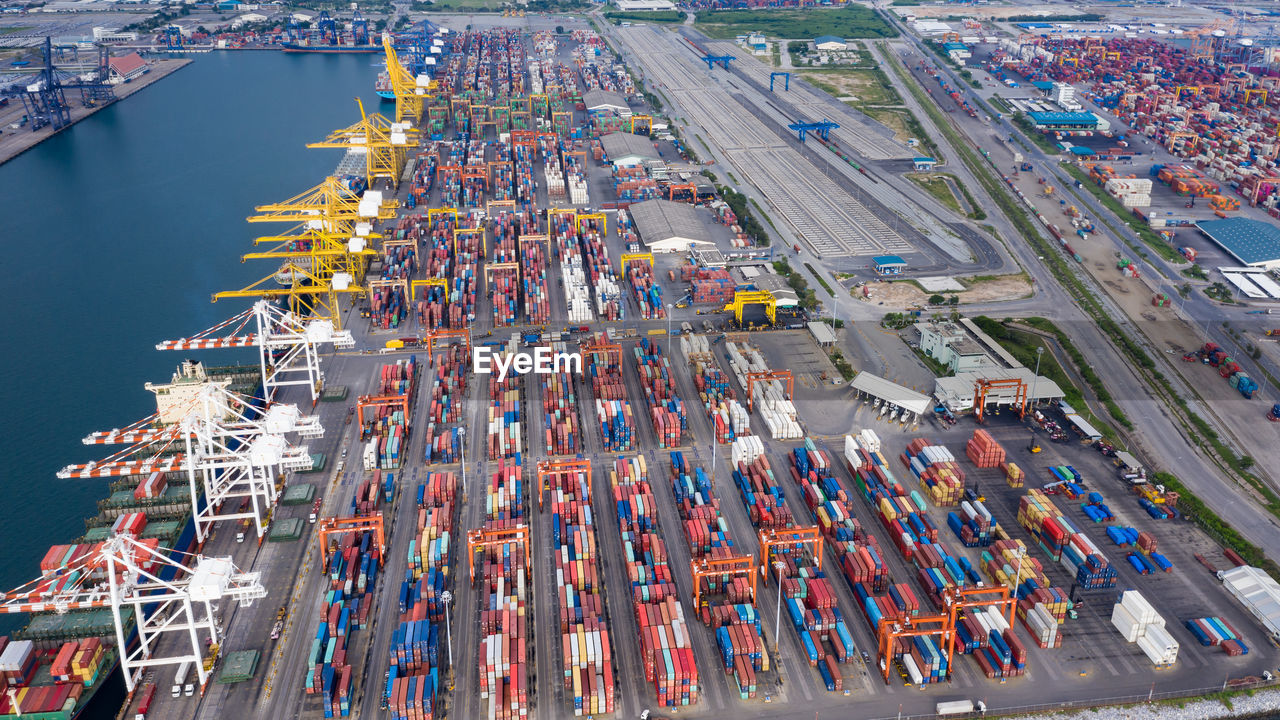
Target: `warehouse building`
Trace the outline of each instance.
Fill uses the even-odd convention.
[[[1245,266],[1271,270],[1280,269],[1280,229],[1270,223],[1241,217],[1197,222],[1196,226],[1203,235],[1219,246]]]
[[[602,136],[600,139],[605,159],[616,166],[632,167],[660,161],[660,157],[653,143],[645,137],[625,132],[614,132]]]
[[[1055,112],[1034,111],[1026,113],[1036,129],[1045,130],[1076,131],[1086,130],[1104,132],[1110,130],[1109,122],[1089,112]]]
[[[108,84],[118,84],[127,82],[140,77],[150,69],[145,60],[135,52],[123,56],[110,58],[108,62],[109,68]]]
[[[660,199],[654,199],[631,205],[629,209],[635,228],[647,251],[656,253],[687,252],[697,246],[715,246],[712,237],[714,230],[708,225],[712,222],[709,213],[691,205]]]
[[[1250,566],[1240,566],[1219,574],[1227,590],[1251,612],[1270,634],[1273,642],[1280,642],[1280,585],[1263,570]]]
[[[757,266],[738,266],[731,272],[740,285],[753,287],[758,290],[772,294],[778,307],[797,307],[799,303],[799,297],[795,290],[787,283],[786,279],[765,268]]]
[[[616,4],[619,10],[627,12],[634,11],[668,11],[676,9],[676,5],[670,0],[616,0]]]
[[[631,113],[630,107],[624,96],[616,92],[594,89],[583,92],[583,102],[588,112],[611,112],[622,117],[629,117]]]
[[[826,51],[843,51],[847,49],[847,44],[844,39],[830,35],[825,35],[815,38],[814,45],[817,50]]]

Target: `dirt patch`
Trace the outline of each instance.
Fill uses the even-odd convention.
[[[859,103],[870,105],[900,105],[901,100],[893,90],[885,88],[876,74],[868,70],[843,69],[834,71],[813,71],[804,73],[803,78],[821,86],[834,89],[833,96],[855,96]]]
[[[1118,293],[1126,294],[1131,293],[1129,289],[1115,280],[1107,279],[1103,283]]]
[[[880,107],[866,107],[861,110],[870,117],[892,131],[896,140],[904,143],[914,136],[907,127],[905,110]]]
[[[945,297],[958,296],[961,306],[968,303],[983,303],[1009,301],[1024,297],[1032,292],[1032,286],[1023,275],[1009,275],[981,279],[975,282],[966,281],[967,289],[963,291],[940,293]],[[893,283],[872,283],[870,302],[877,304],[883,302],[886,309],[899,310],[914,306],[925,306],[932,293],[923,292],[917,285],[907,282],[895,282]],[[937,306],[939,310],[948,310],[949,305]]]

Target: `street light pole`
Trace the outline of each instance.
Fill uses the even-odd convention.
[[[667,307],[667,316],[668,322],[667,335],[670,336],[671,334],[672,312],[674,308],[674,305],[668,302]]]
[[[780,615],[781,593],[781,571],[786,565],[781,561],[775,561],[773,565],[775,572],[775,578],[778,588],[776,605],[775,624],[775,631],[774,635],[775,641],[775,654],[779,653],[780,635]]]
[[[1033,377],[1033,381],[1030,401],[1034,409],[1036,403],[1035,398],[1038,381],[1041,357],[1044,351],[1044,346],[1036,347],[1036,355],[1037,359],[1035,373]]]
[[[440,599],[444,603],[446,615],[446,623],[449,664],[449,677],[452,679],[454,671],[454,665],[452,648],[451,635],[450,606],[453,596],[450,591],[446,590],[441,593]]]
[[[460,439],[462,478],[463,492],[465,493],[467,489],[466,474],[465,445],[466,439],[466,431],[465,427],[459,427],[458,430]]]

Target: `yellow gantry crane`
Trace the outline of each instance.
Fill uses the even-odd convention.
[[[387,179],[393,187],[397,187],[409,151],[420,143],[419,131],[406,122],[392,122],[379,113],[366,114],[362,101],[356,98],[361,117],[360,121],[350,126],[332,132],[324,141],[308,144],[307,148],[334,148],[363,152],[366,160],[366,179],[370,188],[374,188],[376,179],[381,178]]]
[[[362,282],[368,259],[376,254],[368,245],[375,221],[394,218],[397,201],[384,199],[378,191],[366,191],[362,198],[335,177],[329,177],[319,185],[288,200],[255,208],[258,214],[248,217],[248,222],[297,222],[293,234],[258,238],[258,243],[277,243],[271,250],[246,254],[242,259],[278,259],[284,262],[276,272],[241,290],[220,292],[212,300],[237,297],[288,298],[290,309],[301,314],[332,320],[336,329],[341,327],[338,294],[363,294]]]
[[[391,34],[383,33],[383,43],[387,71],[396,99],[396,122],[408,122],[417,127],[421,119],[425,103],[434,98],[430,84],[425,87],[419,85],[416,78],[402,65],[392,44]]]

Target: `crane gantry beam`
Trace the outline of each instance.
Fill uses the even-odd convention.
[[[394,187],[398,187],[409,149],[417,146],[420,141],[419,131],[407,122],[392,122],[379,113],[367,114],[362,101],[356,98],[362,120],[345,128],[333,131],[322,141],[308,144],[307,148],[333,148],[361,152],[365,155],[366,167],[365,177],[369,187],[374,187],[376,179],[384,179]]]
[[[741,577],[745,578],[749,584],[751,592],[751,604],[756,605],[758,582],[755,559],[751,555],[716,558],[706,557],[692,560],[690,564],[691,575],[694,583],[694,604],[695,612],[702,612],[703,579]]]
[[[473,584],[476,578],[475,567],[475,558],[477,551],[504,547],[508,545],[518,545],[523,548],[526,567],[532,567],[531,560],[530,535],[528,527],[523,524],[519,524],[514,527],[501,529],[491,529],[483,528],[470,531],[467,536],[468,558],[470,580]]]
[[[588,505],[591,501],[592,487],[592,470],[590,462],[584,459],[579,459],[540,461],[537,467],[537,480],[539,509],[542,509],[545,495],[550,489],[550,484],[546,481],[554,475],[564,473],[579,473],[585,477],[585,482]]]
[[[786,399],[790,400],[793,396],[793,373],[789,370],[747,373],[747,388],[748,410],[753,412],[754,387],[757,383],[777,381],[786,381]]]
[[[66,612],[71,610],[111,608],[116,640],[127,691],[134,691],[148,668],[193,662],[202,689],[212,673],[204,664],[205,634],[210,644],[218,644],[223,633],[213,603],[225,599],[238,601],[242,608],[267,595],[259,573],[240,572],[229,557],[213,558],[161,550],[156,543],[136,539],[127,535],[116,535],[65,566],[52,570],[12,591],[0,594],[0,613]],[[129,646],[125,622],[131,613],[139,642]],[[194,560],[193,568],[178,560]],[[174,637],[177,642],[160,642],[167,637]]]

